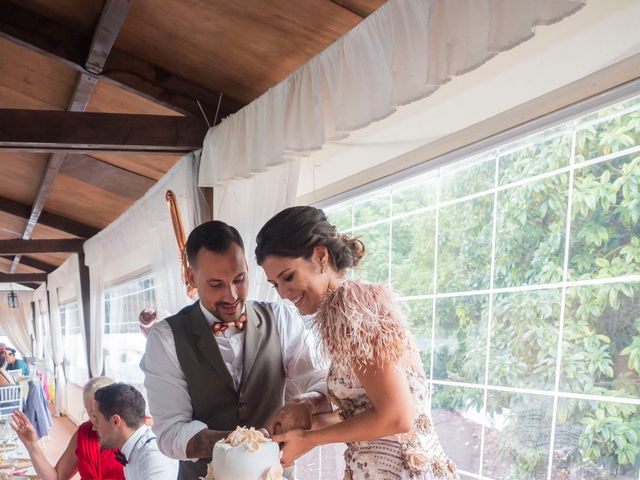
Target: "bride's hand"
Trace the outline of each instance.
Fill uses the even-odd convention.
[[[278,443],[284,443],[281,454],[281,463],[285,468],[293,465],[295,460],[296,460],[317,446],[308,438],[307,431],[298,429],[297,429],[295,430],[291,430],[283,434],[273,435],[272,440]]]

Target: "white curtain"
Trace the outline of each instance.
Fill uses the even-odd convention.
[[[200,155],[198,151],[184,157],[138,201],[112,223],[84,244],[85,262],[90,271],[91,295],[91,336],[90,361],[92,374],[97,375],[103,371],[104,297],[106,265],[135,251],[151,271],[156,289],[157,308],[174,313],[190,302],[182,280],[178,249],[165,196],[167,190],[172,190],[176,195],[186,235],[200,222],[202,217],[202,202],[197,183],[197,174]],[[118,277],[125,277],[132,274],[131,267],[125,264],[119,267]]]
[[[83,317],[82,302],[79,285],[79,271],[78,254],[73,254],[57,269],[49,275],[47,287],[49,292],[50,308],[50,329],[55,382],[56,414],[67,413],[66,383],[67,383],[63,367],[64,357],[64,341],[62,335],[59,292],[63,287],[71,285],[75,292],[75,298],[78,302],[78,314],[81,324],[84,325]],[[81,360],[86,362],[85,358]]]
[[[31,308],[32,292],[28,291],[17,291],[16,294],[18,298],[18,308],[9,308],[6,298],[0,303],[0,326],[16,349],[24,356],[32,356],[32,336],[33,331],[32,324],[32,315]]]
[[[344,138],[351,132],[392,114],[397,106],[409,103],[432,93],[452,77],[476,68],[498,53],[511,48],[533,36],[535,25],[551,24],[580,9],[587,0],[390,0],[348,33],[280,83],[253,102],[209,131],[205,139],[199,182],[201,186],[217,186],[232,178],[245,178],[291,159],[306,156],[328,141]]]
[[[276,293],[266,280],[264,273],[256,264],[254,251],[256,244],[256,235],[264,223],[276,213],[282,209],[292,205],[295,200],[299,175],[299,161],[292,161],[261,173],[249,179],[229,181],[225,186],[214,189],[214,218],[225,222],[237,228],[243,239],[249,267],[250,288],[249,299],[272,300],[276,297]]]

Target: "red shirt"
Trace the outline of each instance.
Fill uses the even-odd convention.
[[[97,433],[93,430],[91,422],[87,421],[79,426],[77,434],[77,443],[76,454],[78,461],[78,471],[82,480],[126,480],[123,471],[123,467],[115,458],[114,450],[101,449],[100,443]]]

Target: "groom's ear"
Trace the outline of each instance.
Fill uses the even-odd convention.
[[[195,280],[195,274],[191,267],[186,267],[186,279],[190,287],[195,288],[197,288]]]

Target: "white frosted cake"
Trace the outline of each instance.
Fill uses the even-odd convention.
[[[280,461],[279,448],[278,444],[265,437],[263,433],[252,428],[237,427],[235,431],[224,439],[217,442],[214,447],[212,455],[212,460],[208,467],[208,472],[204,480],[281,480],[283,471]]]

